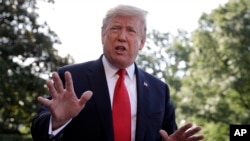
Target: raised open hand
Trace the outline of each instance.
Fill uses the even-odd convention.
[[[189,123],[176,130],[173,134],[172,133],[169,137],[166,131],[162,130],[160,130],[160,134],[162,137],[162,141],[196,141],[203,140],[205,137],[202,135],[194,135],[197,133],[201,130],[201,127],[196,127],[192,128],[193,125],[190,123]]]
[[[70,72],[65,72],[65,89],[62,82],[58,74],[59,73],[54,72],[52,75],[52,80],[53,78],[54,84],[51,79],[47,81],[47,85],[49,89],[50,94],[52,98],[51,100],[42,97],[38,97],[38,101],[42,104],[46,105],[50,110],[52,115],[52,129],[56,129],[67,122],[69,120],[74,117],[78,115],[78,114],[84,107],[87,101],[91,98],[93,92],[89,91],[84,92],[80,98],[79,100],[74,91],[72,78]]]

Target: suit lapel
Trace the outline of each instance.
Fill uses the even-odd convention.
[[[99,115],[96,116],[99,116],[103,127],[103,131],[105,132],[108,141],[113,141],[113,134],[112,121],[112,117],[111,104],[109,94],[108,87],[105,75],[104,68],[102,63],[101,56],[100,59],[97,60],[90,69],[89,73],[90,81],[93,93],[93,97],[96,104]]]
[[[141,141],[145,140],[146,131],[148,124],[148,109],[147,111],[148,107],[149,97],[147,96],[148,94],[148,90],[150,86],[148,82],[146,80],[142,72],[136,67],[135,72],[136,70],[137,88],[137,115],[136,132],[136,141]]]
[[[112,119],[112,115],[111,104],[109,94],[108,87],[102,62],[101,57],[90,68],[89,74],[89,78],[91,85],[93,93],[93,97],[95,102],[96,103],[99,114],[101,122],[103,126],[103,131],[105,132],[108,141],[112,141],[114,140],[113,136]],[[145,77],[143,72],[137,68],[136,64],[135,70],[137,83],[137,116],[136,131],[136,135],[135,140],[138,141],[144,141],[145,139],[147,129],[149,120],[148,117],[149,113],[148,108],[149,101],[150,102],[148,94],[149,94],[148,90],[150,86]]]

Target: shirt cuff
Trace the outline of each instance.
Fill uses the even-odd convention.
[[[50,117],[49,130],[48,134],[54,136],[56,135],[66,127],[64,126],[67,126],[70,122],[72,119],[71,119],[68,121],[63,125],[57,129],[56,130],[52,130],[52,117]]]

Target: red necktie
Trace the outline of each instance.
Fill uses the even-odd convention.
[[[113,107],[112,111],[113,121],[114,133],[115,141],[131,141],[131,114],[130,103],[128,93],[126,87],[124,83],[126,70],[122,69],[121,68],[118,72],[119,77],[116,83],[115,90],[114,89]]]

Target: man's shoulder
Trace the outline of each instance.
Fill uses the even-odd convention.
[[[138,68],[138,74],[149,80],[159,84],[163,84],[166,85],[166,84],[163,80],[158,77],[157,77],[154,75],[140,68]]]
[[[83,62],[81,63],[77,63],[65,65],[60,67],[59,69],[65,69],[74,68],[78,68],[84,66],[88,66],[94,62],[96,62],[92,60],[92,61]]]
[[[67,69],[65,70],[71,69],[69,70],[74,69],[85,69],[91,67],[89,66],[100,65],[101,61],[100,58],[96,60],[92,60],[80,63],[70,64],[63,66],[57,69],[60,70],[64,70]]]
[[[70,64],[60,67],[59,67],[57,71],[60,73],[65,73],[63,72],[68,71],[72,73],[83,73],[92,69],[92,70],[96,68],[98,67],[96,66],[101,66],[101,62],[98,60],[93,60],[89,61],[80,63]]]

